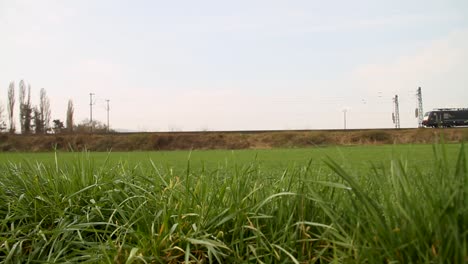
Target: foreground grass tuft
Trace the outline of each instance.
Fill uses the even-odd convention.
[[[442,146],[435,146],[431,170],[394,158],[389,166],[374,163],[368,171],[356,173],[347,170],[331,159],[325,161],[330,170],[315,168],[312,163],[288,167],[281,172],[268,170],[255,160],[248,164],[210,169],[191,169],[190,160],[184,173],[178,174],[153,162],[150,166],[131,166],[125,163],[97,165],[85,154],[71,164],[9,164],[0,168],[0,262],[7,263],[45,262],[132,263],[287,263],[462,263],[468,261],[468,173],[464,147],[459,152],[456,165],[452,165]]]

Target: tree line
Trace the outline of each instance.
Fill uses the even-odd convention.
[[[19,115],[19,126],[21,134],[35,134],[85,132],[91,131],[98,132],[103,132],[108,131],[107,127],[98,121],[91,122],[84,120],[78,125],[74,125],[74,108],[73,101],[69,98],[67,106],[65,124],[59,119],[51,120],[51,115],[50,100],[44,88],[40,89],[38,104],[34,105],[31,100],[31,85],[22,80],[18,83],[18,98],[16,98],[15,82],[10,82],[7,95],[7,119],[3,117],[4,108],[0,104],[0,132],[8,132],[13,134],[17,132],[16,119],[16,114]],[[14,111],[19,109],[18,113]]]

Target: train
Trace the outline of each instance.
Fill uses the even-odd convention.
[[[426,112],[423,119],[422,124],[425,127],[431,127],[435,128],[440,127],[451,127],[464,126],[468,126],[468,108],[439,108],[432,111]]]

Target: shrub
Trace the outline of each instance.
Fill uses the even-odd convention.
[[[367,140],[371,142],[380,143],[393,143],[391,134],[387,132],[379,130],[374,130],[376,131],[367,131],[363,132],[360,136],[363,140]]]

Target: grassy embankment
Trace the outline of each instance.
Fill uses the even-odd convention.
[[[444,146],[436,145],[433,152],[430,145],[357,147],[256,151],[214,152],[206,151],[188,152],[139,153],[115,153],[105,158],[99,154],[58,153],[57,159],[53,154],[29,154],[30,163],[20,160],[29,156],[2,156],[0,183],[0,262],[17,263],[40,261],[46,262],[169,263],[184,262],[261,263],[293,263],[326,262],[376,263],[389,262],[460,263],[468,261],[468,176],[465,152],[458,143]]]
[[[265,149],[339,145],[362,145],[389,144],[434,143],[443,133],[446,142],[459,142],[468,140],[468,128],[453,128],[451,129],[414,129],[362,130],[298,131],[269,131],[257,132],[253,131],[237,132],[178,132],[156,133],[114,134],[64,134],[42,135],[18,135],[0,134],[0,151],[7,151],[12,152],[21,151],[34,152],[59,150],[74,151],[90,150],[95,151],[102,151],[173,150],[206,149]]]

